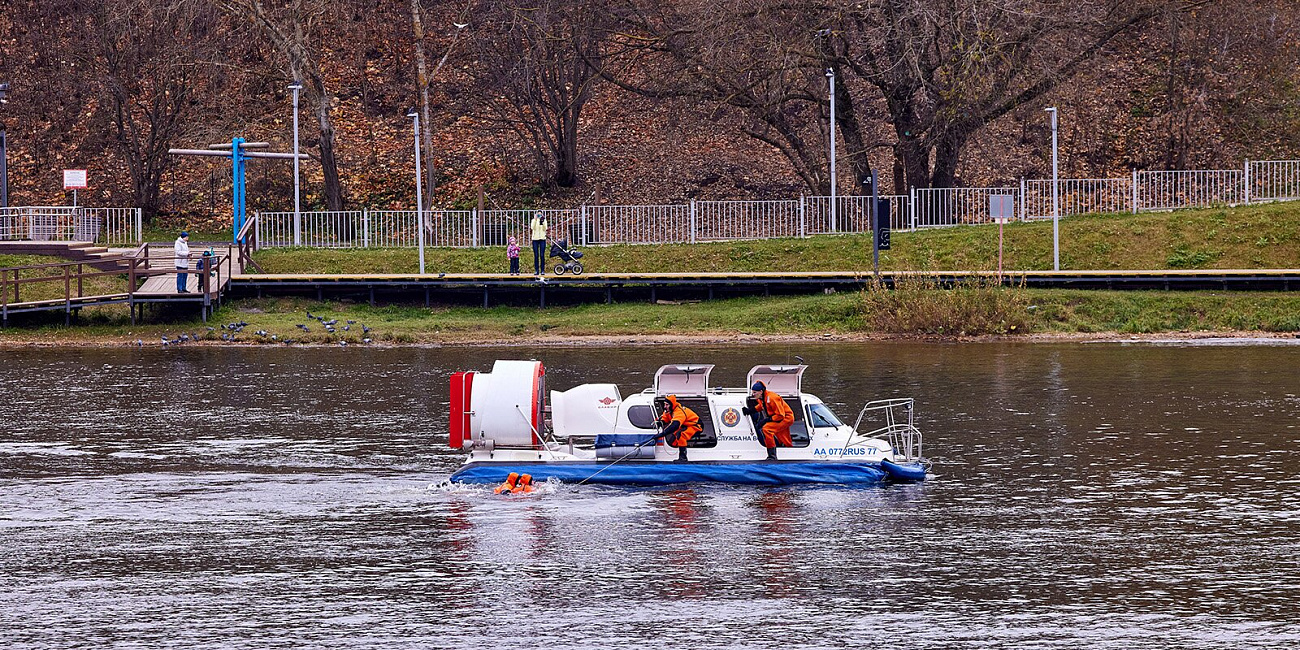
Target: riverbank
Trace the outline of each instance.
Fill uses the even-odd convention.
[[[885,339],[970,340],[994,337],[1021,340],[1098,340],[1153,336],[1291,336],[1300,331],[1300,295],[1280,292],[1154,292],[1012,289],[973,285],[951,290],[932,290],[920,285],[898,291],[871,291],[820,295],[741,298],[693,303],[627,303],[547,307],[500,306],[495,308],[386,306],[286,298],[229,301],[206,325],[196,319],[131,326],[124,310],[105,309],[87,313],[71,327],[63,327],[61,318],[32,316],[0,332],[0,346],[99,345],[160,345],[186,337],[204,344],[305,345],[526,345],[562,342],[601,345],[648,343],[846,340]]]

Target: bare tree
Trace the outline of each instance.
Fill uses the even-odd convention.
[[[94,82],[91,86],[101,99],[91,120],[103,128],[129,174],[132,205],[140,208],[150,222],[161,209],[161,184],[164,175],[174,162],[167,152],[189,128],[188,121],[195,117],[196,95],[205,90],[210,70],[207,59],[218,24],[217,16],[200,0],[171,0],[165,4],[148,0],[93,0],[80,2],[33,5],[37,10],[78,17],[65,37],[73,44],[70,49]]]
[[[318,24],[324,19],[328,4],[325,0],[288,0],[283,7],[273,12],[268,10],[261,0],[221,0],[221,4],[233,14],[248,20],[259,33],[286,58],[287,72],[293,79],[304,82],[307,98],[315,102],[319,133],[319,159],[322,167],[326,203],[329,210],[343,210],[344,198],[339,176],[335,147],[335,134],[331,112],[335,97],[326,84],[320,65],[320,50],[312,44]]]
[[[458,43],[462,30],[469,25],[464,22],[455,23],[452,41],[434,69],[432,74],[428,73],[424,46],[425,32],[421,0],[411,0],[411,10],[417,72],[416,82],[421,106],[421,137],[423,149],[425,180],[425,193],[432,204],[436,187],[437,171],[431,137],[433,123],[431,114],[430,87],[432,81],[442,69]]]
[[[538,172],[546,184],[569,188],[578,182],[578,134],[581,112],[592,95],[593,85],[599,79],[596,67],[601,57],[601,40],[597,26],[598,12],[578,0],[533,0],[516,6],[484,1],[473,13],[478,17],[475,42],[479,65],[478,88],[482,99],[473,107],[484,121],[517,134],[532,152]]]
[[[606,75],[639,92],[659,96],[691,96],[741,109],[751,122],[745,131],[781,151],[813,190],[824,190],[822,148],[812,143],[825,132],[810,124],[809,103],[826,103],[820,73],[828,68],[837,74],[837,127],[845,141],[850,167],[861,182],[870,171],[866,152],[880,146],[891,146],[902,172],[898,184],[921,187],[954,185],[962,149],[978,130],[1020,106],[1036,101],[1075,74],[1109,44],[1167,10],[1184,11],[1205,4],[1204,0],[879,0],[851,4],[820,0],[737,0],[660,3],[653,0],[625,0],[611,14],[622,26],[615,39],[622,47],[611,59],[634,60],[635,64],[605,68]],[[893,129],[891,140],[871,136],[886,124]],[[647,68],[669,74],[646,75]]]

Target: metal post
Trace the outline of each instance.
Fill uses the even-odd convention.
[[[470,240],[472,248],[477,248],[478,244],[478,216],[479,212],[477,208],[471,211],[471,229]]]
[[[1058,127],[1057,110],[1054,106],[1047,109],[1051,116],[1052,142],[1052,164],[1053,224],[1053,244],[1054,270],[1060,270],[1059,249],[1059,195],[1058,184],[1059,180],[1058,171]]]
[[[233,240],[235,244],[241,243],[238,237],[245,219],[244,198],[244,160],[241,149],[244,139],[236,137],[231,140],[232,151],[231,155],[232,165],[232,192],[233,196],[232,217],[234,232]]]
[[[580,227],[582,246],[588,246],[588,233],[587,210],[586,204],[582,204],[580,212]]]
[[[10,205],[8,203],[7,180],[7,135],[4,129],[0,127],[0,208],[6,208]],[[7,103],[6,95],[10,88],[9,83],[0,83],[0,106]]]
[[[363,247],[370,248],[370,221],[368,208],[363,208]]]
[[[303,87],[300,82],[296,82],[288,87],[293,91],[293,121],[294,187],[294,246],[302,246],[301,232],[300,185],[299,136],[299,92]]]
[[[799,234],[800,238],[806,238],[806,203],[805,196],[801,194],[799,208]]]
[[[696,214],[696,203],[695,199],[692,199],[690,205],[690,243],[696,243],[696,227],[697,221]]]
[[[1243,170],[1243,195],[1245,204],[1251,204],[1251,189],[1250,166],[1250,162],[1248,158],[1244,163]]]
[[[143,243],[142,228],[142,208],[135,208],[135,236],[137,244]]]
[[[7,180],[7,136],[5,130],[0,130],[0,208],[8,208]]]
[[[414,122],[413,130],[415,145],[415,168],[417,208],[417,235],[419,263],[419,272],[422,276],[425,272],[424,223],[422,192],[422,184],[419,113],[413,109],[408,113],[408,117],[412,117]]]
[[[871,189],[868,196],[871,203],[868,211],[872,236],[873,250],[873,266],[875,275],[879,277],[879,246],[878,217],[877,213],[878,207],[877,171],[872,169],[869,182]]]
[[[1027,187],[1025,177],[1020,177],[1020,218],[1022,222],[1027,221],[1027,214],[1026,207]]]
[[[910,188],[909,203],[909,217],[911,229],[914,232],[917,228],[917,221],[916,217],[917,213],[916,208],[916,187]]]
[[[835,74],[833,68],[827,68],[826,75],[829,80],[830,128],[830,158],[829,162],[830,180],[830,221],[829,225],[831,235],[837,231],[836,206],[837,179],[836,174],[836,134],[835,93]]]
[[[1138,196],[1138,172],[1135,168],[1132,172],[1132,210],[1133,214],[1137,214],[1139,211]]]

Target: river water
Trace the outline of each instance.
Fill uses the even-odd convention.
[[[941,648],[1295,648],[1300,638],[1300,347],[1282,345],[887,343],[747,346],[507,349],[165,349],[0,350],[0,648],[130,647],[569,648],[831,648],[886,644]],[[459,369],[488,369],[495,358],[542,358],[553,389],[610,380],[629,392],[646,387],[662,362],[712,362],[714,384],[740,385],[751,364],[788,361],[798,354],[811,365],[804,384],[850,421],[866,398],[913,395],[934,471],[926,484],[848,489],[691,486],[673,489],[547,486],[532,497],[503,499],[484,489],[439,486],[461,460],[446,447],[447,375]]]

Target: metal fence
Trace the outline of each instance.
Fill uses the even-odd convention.
[[[106,208],[62,206],[25,206],[19,207],[0,208],[0,240],[93,242],[109,246],[123,246],[139,244],[142,240],[142,211],[136,208]]]
[[[1166,210],[1300,199],[1300,160],[1248,161],[1235,170],[1136,171],[1122,178],[1059,179],[1054,186],[1050,179],[1022,179],[1017,186],[913,189],[909,194],[880,197],[889,202],[891,229],[906,230],[989,223],[999,220],[1030,220],[1052,218],[1054,189],[1060,216]],[[871,232],[869,201],[864,196],[843,196],[831,197],[813,196],[787,200],[699,201],[674,205],[584,205],[569,209],[539,211],[548,216],[551,237],[582,245],[683,243]],[[302,212],[301,245],[322,247],[412,247],[416,245],[416,212],[363,210],[347,212]],[[529,239],[528,223],[535,210],[429,211],[425,215],[425,245],[459,247],[503,246],[511,235],[523,243]],[[288,246],[294,243],[291,211],[258,214],[260,246]]]

